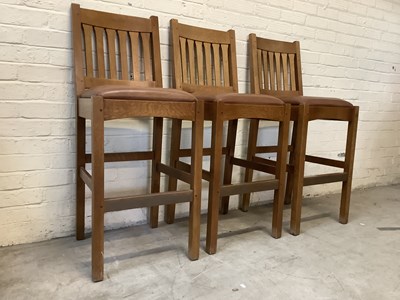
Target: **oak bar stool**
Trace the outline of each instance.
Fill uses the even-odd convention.
[[[156,226],[158,206],[171,203],[190,202],[189,231],[189,244],[188,257],[193,260],[199,258],[200,227],[201,176],[203,121],[203,103],[184,91],[162,88],[160,48],[158,21],[157,17],[140,18],[83,9],[78,4],[72,4],[73,40],[75,63],[75,78],[77,102],[77,155],[76,236],[78,240],[84,239],[85,205],[85,183],[92,192],[92,281],[103,281],[104,265],[104,213],[114,211],[143,207],[152,207],[151,217],[153,221],[152,226]],[[104,153],[104,121],[134,117],[153,117],[153,135],[152,150],[140,152],[118,153]],[[148,194],[123,197],[104,198],[104,163],[109,162],[147,160],[152,161],[151,172],[151,190]],[[188,172],[180,171],[162,163],[161,158],[163,118],[186,120],[192,121],[192,144],[191,163],[193,167]],[[190,189],[180,191],[160,192],[160,172],[178,178],[190,184]],[[85,155],[85,135],[86,119],[91,120],[91,131],[92,151]],[[86,168],[86,164],[91,164],[91,174]]]
[[[238,87],[235,40],[234,30],[220,31],[180,24],[174,18],[170,23],[172,38],[174,68],[173,75],[175,87],[193,93],[197,98],[205,100],[205,120],[212,120],[211,148],[203,149],[203,155],[210,155],[210,171],[203,170],[203,179],[210,182],[209,189],[206,251],[210,254],[215,253],[217,248],[218,220],[220,201],[221,197],[258,191],[275,190],[272,227],[272,236],[278,239],[281,235],[282,227],[282,215],[284,196],[284,184],[289,125],[290,105],[286,105],[280,100],[274,97],[262,95],[238,94]],[[277,167],[273,171],[269,168],[256,162],[249,161],[234,156],[238,119],[261,119],[279,121],[278,155],[276,163]],[[181,161],[181,157],[190,155],[190,149],[181,149],[180,145],[182,124],[181,120],[173,120],[172,135],[171,164],[184,169],[190,169],[190,166]],[[233,165],[250,168],[274,175],[273,179],[254,182],[231,184],[232,174]],[[169,205],[166,210],[166,221],[170,223],[174,220],[175,205]],[[223,147],[223,126],[225,121],[229,121],[226,147]],[[221,162],[225,153],[224,179],[221,185]],[[172,177],[169,182],[170,190],[176,190],[176,180]]]
[[[342,182],[342,187],[339,222],[345,225],[348,221],[352,178],[359,108],[344,100],[335,98],[315,97],[303,96],[302,78],[299,41],[291,43],[266,39],[258,37],[254,34],[249,35],[250,54],[251,90],[256,94],[263,94],[275,96],[291,104],[291,119],[294,123],[288,171],[288,176],[285,203],[291,203],[292,210],[291,215],[290,232],[294,235],[300,234],[301,210],[303,186],[313,185],[334,182]],[[314,120],[325,120],[344,121],[348,123],[345,157],[344,161],[306,155],[306,147],[308,123]],[[304,170],[305,162],[309,162],[343,169],[340,172],[304,177]],[[255,155],[266,150],[256,146],[256,141],[253,137],[249,142],[250,155]],[[255,119],[251,125],[250,138],[258,131],[259,122]],[[247,211],[249,203],[249,195],[244,195],[241,204],[241,209]],[[249,168],[246,172],[246,180],[250,180],[253,172]]]

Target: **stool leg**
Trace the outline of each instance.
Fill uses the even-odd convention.
[[[179,153],[181,137],[182,125],[182,120],[176,119],[172,119],[171,138],[170,164],[171,167],[176,168],[179,157]],[[171,224],[174,223],[175,216],[175,212],[176,204],[165,205],[164,219],[167,224]],[[168,191],[177,191],[177,178],[169,176],[168,181]]]
[[[162,139],[163,123],[163,118],[155,117],[153,120],[153,151],[154,155],[152,163],[151,188],[151,193],[160,193],[160,173],[157,167],[161,162]],[[158,220],[159,206],[154,206],[150,208],[149,217],[149,221],[151,228],[158,228]]]
[[[191,260],[196,260],[199,258],[200,240],[200,229],[201,207],[202,174],[202,163],[203,141],[204,111],[203,101],[199,101],[197,105],[196,118],[195,122],[192,123],[192,153],[191,164],[192,182],[191,187],[193,191],[193,200],[190,204],[189,221],[189,247],[188,255]]]
[[[292,151],[289,152],[289,161],[287,173],[287,181],[286,186],[285,199],[284,203],[287,204],[291,204],[292,194],[293,196],[294,176],[294,169],[295,157],[294,150],[296,147],[296,137],[297,129],[298,125],[296,120],[293,123],[293,128],[291,141]]]
[[[225,163],[223,185],[229,185],[232,181],[232,177],[233,165],[230,159],[234,157],[234,152],[235,148],[238,120],[230,120],[228,125],[227,144],[227,152],[225,158]],[[226,197],[222,197],[221,202],[220,213],[227,214],[229,207],[229,196],[224,196]]]
[[[284,200],[285,176],[286,171],[287,155],[288,140],[290,117],[290,105],[285,105],[285,117],[284,121],[281,121],[279,127],[278,143],[277,160],[277,165],[275,177],[279,182],[278,189],[275,189],[274,194],[273,214],[272,229],[272,236],[275,238],[280,238],[282,233],[282,223]]]
[[[294,152],[295,158],[294,168],[293,193],[292,199],[291,212],[290,233],[293,235],[298,235],[300,232],[301,212],[304,175],[305,157],[308,126],[308,113],[309,109],[308,105],[299,105],[298,110],[298,123],[296,133],[296,139]]]
[[[80,175],[80,170],[85,167],[85,154],[86,132],[85,118],[80,118],[78,113],[77,122],[77,152],[76,185],[76,240],[83,240],[85,237],[85,184]]]
[[[206,252],[210,254],[216,253],[217,245],[218,226],[219,208],[220,196],[221,182],[220,173],[221,169],[222,149],[223,120],[219,118],[221,114],[219,103],[215,103],[215,114],[212,121],[212,132],[211,147],[210,170],[209,200],[208,203],[207,227],[206,246]]]
[[[339,222],[344,224],[348,223],[351,189],[352,183],[353,169],[355,152],[356,136],[357,132],[358,116],[358,107],[354,107],[354,114],[352,119],[348,125],[346,146],[345,163],[344,172],[347,173],[347,179],[343,182],[342,187],[341,201],[340,210]]]
[[[250,122],[249,134],[247,158],[248,161],[252,161],[256,153],[257,138],[259,126],[259,120],[253,119]],[[251,194],[247,193],[240,197],[239,204],[239,209],[245,212],[247,212],[249,207],[250,199],[250,195]],[[249,168],[245,168],[245,176],[244,181],[246,182],[250,182],[252,181],[253,173],[253,169]]]
[[[93,97],[92,129],[92,281],[102,281],[104,272],[104,128],[103,105],[103,97]]]

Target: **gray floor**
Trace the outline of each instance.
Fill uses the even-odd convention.
[[[107,232],[105,248],[106,263],[105,267],[106,279],[99,283],[92,283],[90,278],[90,239],[79,242],[70,237],[34,244],[0,248],[0,299],[208,299],[400,299],[400,185],[362,190],[353,192],[350,223],[346,225],[338,224],[337,219],[339,195],[304,200],[302,234],[296,237],[287,234],[288,222],[285,223],[285,231],[281,239],[276,240],[269,236],[271,213],[271,206],[254,207],[247,213],[233,211],[221,218],[218,253],[209,257],[202,249],[199,261],[191,262],[186,258],[187,228],[185,219],[173,225],[164,225],[152,230],[145,226],[140,226]],[[205,218],[203,218],[202,247],[204,243]],[[285,220],[289,219],[289,209],[285,208]]]

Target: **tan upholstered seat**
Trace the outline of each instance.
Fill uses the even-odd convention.
[[[312,106],[318,106],[339,107],[351,107],[353,106],[350,102],[337,98],[315,97],[305,96],[295,96],[291,97],[280,97],[280,99],[287,103],[289,103],[292,105],[306,104]]]
[[[192,102],[196,100],[196,97],[189,93],[179,90],[175,89],[161,88],[133,88],[129,86],[107,85],[101,85],[93,88],[84,90],[80,97],[85,98],[85,97],[100,96],[110,99],[136,100],[165,101],[185,101]]]
[[[192,94],[197,98],[205,101],[206,102],[210,102],[219,101],[224,103],[228,103],[235,104],[233,103],[241,104],[245,102],[248,104],[264,105],[262,104],[271,105],[283,105],[284,103],[279,98],[263,95],[246,94],[236,93],[221,93],[223,94],[203,93],[202,92],[196,93],[196,92]]]

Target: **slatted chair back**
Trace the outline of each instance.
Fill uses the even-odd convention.
[[[73,38],[75,53],[76,94],[80,95],[84,89],[92,88],[96,86],[115,84],[136,87],[162,87],[160,47],[158,28],[158,18],[153,16],[148,19],[144,18],[112,14],[80,8],[76,6],[71,6],[76,17],[73,26]]]
[[[290,96],[303,95],[300,53],[300,48],[298,40],[292,43],[272,40],[256,37],[256,34],[250,34],[249,39],[250,50],[251,86],[252,92],[258,94],[266,94],[276,96]]]
[[[238,92],[237,66],[236,57],[235,34],[234,30],[224,31],[206,29],[178,23],[177,19],[171,19],[172,40],[174,57],[174,73],[175,87],[190,92]]]

